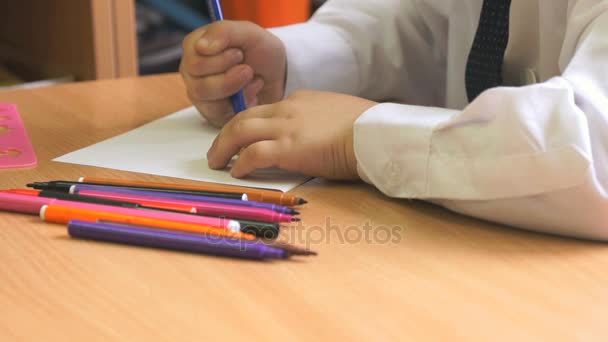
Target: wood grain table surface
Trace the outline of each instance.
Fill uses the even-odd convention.
[[[390,199],[363,183],[344,183],[313,180],[292,191],[311,202],[302,208],[302,224],[283,227],[282,239],[319,251],[318,257],[277,262],[248,261],[71,239],[64,226],[42,223],[38,217],[0,212],[0,341],[40,341],[141,340],[192,341],[248,339],[255,340],[348,341],[415,340],[608,340],[608,245],[531,233],[464,217],[424,202]],[[176,73],[158,76],[72,84],[35,89],[0,92],[0,101],[17,104],[40,162],[35,168],[0,170],[0,188],[24,187],[27,182],[94,176],[188,183],[192,181],[85,166],[53,162],[54,158],[114,136],[188,106],[183,85]]]

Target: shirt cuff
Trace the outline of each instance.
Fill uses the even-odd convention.
[[[287,60],[287,76],[285,93],[286,97],[293,92],[299,89],[311,89],[344,93],[353,95],[357,93],[360,84],[359,79],[359,70],[353,50],[347,41],[339,33],[337,29],[326,25],[314,22],[308,22],[303,24],[299,24],[270,29],[269,31],[280,39],[286,48]]]
[[[490,200],[538,195],[581,185],[589,175],[591,160],[586,117],[580,113],[568,92],[546,85],[488,90],[462,111],[439,108],[392,104],[377,105],[366,112],[354,123],[354,150],[362,177],[391,197],[427,199]]]
[[[359,175],[365,181],[375,186],[381,191],[389,196],[394,197],[423,198],[428,194],[428,169],[431,141],[434,129],[459,111],[430,107],[413,106],[389,103],[384,103],[375,106],[362,114],[356,121],[354,127],[354,147]]]

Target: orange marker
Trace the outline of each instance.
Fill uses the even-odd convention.
[[[88,177],[80,177],[79,182],[92,184],[105,185],[128,186],[134,186],[166,189],[187,190],[227,193],[243,193],[247,195],[248,200],[255,201],[273,203],[288,206],[293,206],[307,203],[304,199],[275,190],[236,186],[219,184],[215,183],[202,182],[196,185],[186,185],[162,183],[112,179]]]
[[[67,224],[70,220],[75,219],[92,222],[101,221],[108,221],[120,223],[161,228],[171,230],[177,230],[233,238],[251,240],[256,240],[255,236],[245,233],[233,233],[223,228],[213,227],[190,223],[184,223],[152,218],[130,216],[117,213],[100,211],[88,209],[75,208],[50,204],[52,205],[44,205],[40,210],[40,216],[43,221],[63,224]]]

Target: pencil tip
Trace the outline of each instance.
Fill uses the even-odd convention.
[[[294,210],[290,213],[293,215],[300,215],[300,212]]]
[[[306,204],[309,202],[305,200],[306,199],[300,198],[298,200],[298,204],[301,205]]]
[[[292,217],[291,220],[293,222],[300,222],[301,220],[301,219],[296,217]]]

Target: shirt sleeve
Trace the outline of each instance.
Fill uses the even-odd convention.
[[[355,124],[355,149],[360,176],[389,196],[428,200],[464,214],[531,230],[585,238],[608,240],[608,109],[608,43],[608,7],[606,2],[587,7],[582,0],[571,12],[560,60],[561,75],[542,83],[521,87],[501,87],[487,90],[460,112],[438,108],[385,103],[375,106],[360,117]]]
[[[441,102],[446,93],[435,85],[445,83],[447,36],[447,22],[443,8],[437,8],[420,1],[396,0],[371,1],[367,0],[330,0],[318,10],[308,23],[272,29],[271,32],[280,38],[286,46],[288,65],[286,88],[286,95],[298,89],[312,89],[344,93],[380,101],[404,102],[421,105]]]

